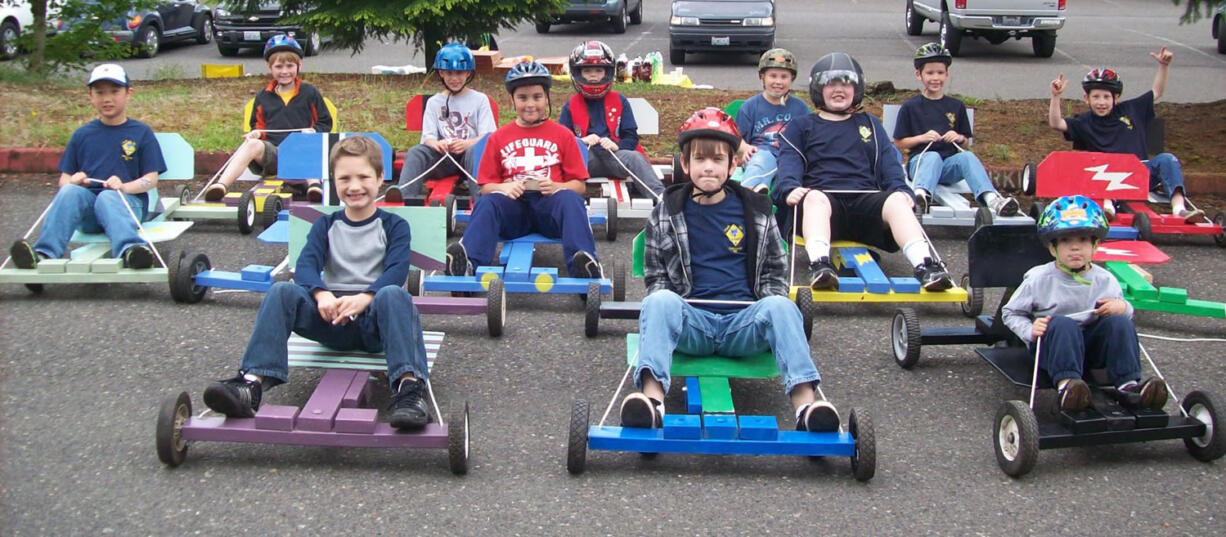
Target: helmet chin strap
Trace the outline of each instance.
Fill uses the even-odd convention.
[[[719,188],[710,191],[702,189],[696,182],[692,182],[693,188],[691,195],[691,198],[695,200],[704,199],[709,199],[723,192],[725,184],[721,184]]]

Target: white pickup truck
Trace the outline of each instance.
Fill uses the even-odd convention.
[[[941,44],[953,55],[957,57],[963,36],[981,37],[993,44],[998,44],[1010,39],[1031,38],[1034,55],[1043,58],[1051,57],[1055,49],[1056,31],[1064,26],[1067,0],[906,0],[906,28],[909,35],[916,36],[921,34],[925,20],[938,21]]]

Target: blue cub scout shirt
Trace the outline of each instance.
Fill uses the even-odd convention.
[[[760,149],[769,149],[773,154],[778,155],[779,141],[778,137],[791,119],[801,117],[810,113],[808,106],[801,99],[789,96],[783,105],[773,105],[759,94],[747,99],[737,112],[736,121],[738,129],[746,142]]]
[[[735,194],[727,193],[724,200],[714,205],[701,205],[688,198],[684,210],[693,274],[693,286],[690,298],[703,299],[754,301],[754,296],[747,279],[746,261],[745,216],[741,200]],[[732,313],[745,306],[728,305],[696,304],[697,307],[716,313]]]
[[[1148,125],[1155,116],[1153,105],[1153,93],[1150,91],[1134,99],[1118,102],[1106,116],[1097,116],[1091,111],[1073,117],[1065,118],[1068,128],[1064,135],[1066,140],[1084,144],[1086,150],[1098,152],[1115,153],[1130,153],[1136,155],[1141,161],[1149,159],[1146,138]]]
[[[973,136],[966,107],[962,101],[945,95],[940,99],[928,99],[920,94],[906,101],[901,105],[893,134],[895,140],[918,135],[931,130],[943,134],[951,130],[969,138]],[[938,153],[944,160],[959,152],[954,144],[938,141],[931,144],[927,151]],[[919,154],[926,144],[920,144],[911,149],[912,158]]]
[[[159,145],[151,128],[139,121],[131,119],[120,125],[109,126],[96,119],[77,129],[72,135],[59,164],[59,171],[70,175],[84,171],[87,177],[104,181],[111,176],[116,176],[124,183],[133,181],[150,172],[164,173],[167,168]],[[90,182],[84,186],[99,194],[103,189],[102,184]],[[148,212],[148,197],[146,193],[134,194],[144,202]]]

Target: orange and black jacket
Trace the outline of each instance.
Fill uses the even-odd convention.
[[[287,103],[275,92],[276,82],[272,81],[255,96],[250,121],[251,129],[266,129],[270,130],[314,128],[316,132],[326,133],[331,130],[333,120],[320,92],[312,85],[298,79],[292,96]],[[290,133],[286,132],[271,132],[263,134],[263,138],[277,145]]]

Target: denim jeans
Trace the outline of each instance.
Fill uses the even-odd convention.
[[[801,313],[795,304],[783,296],[773,296],[762,299],[735,313],[717,314],[692,306],[672,291],[661,290],[652,293],[643,300],[639,323],[640,337],[639,355],[634,378],[636,386],[641,390],[644,371],[648,370],[667,392],[670,384],[670,368],[674,350],[693,355],[717,355],[731,357],[742,357],[772,350],[787,394],[801,383],[820,383],[820,376],[810,354],[809,346],[803,330]]]
[[[96,194],[87,188],[69,184],[61,187],[53,199],[42,226],[39,238],[34,245],[34,250],[53,259],[62,257],[73,234],[78,229],[86,233],[105,233],[112,244],[112,257],[119,258],[126,249],[132,246],[146,243],[138,234],[138,228],[133,219],[133,214],[142,221],[145,216],[144,202],[136,196],[108,189]],[[124,206],[125,201],[132,210],[132,215]]]
[[[971,151],[964,151],[943,160],[938,153],[929,151],[911,158],[907,166],[913,181],[912,190],[921,188],[930,193],[934,193],[937,184],[952,185],[965,180],[975,199],[981,202],[983,193],[996,191],[981,161]]]
[[[574,255],[579,251],[588,252],[593,259],[597,259],[594,239],[583,198],[574,191],[564,189],[547,196],[535,191],[526,191],[516,200],[500,193],[484,195],[475,206],[461,240],[468,256],[474,266],[491,265],[497,243],[501,240],[510,240],[535,232],[551,238],[561,239],[564,258],[568,265],[568,274],[576,274],[577,267],[571,265]]]
[[[1042,339],[1039,367],[1056,383],[1065,378],[1082,378],[1087,369],[1107,368],[1108,380],[1116,386],[1132,380],[1139,380],[1141,376],[1137,336],[1132,319],[1122,315],[1110,315],[1096,320],[1085,326],[1066,316],[1053,316]],[[1030,347],[1032,355],[1036,346],[1032,343]]]
[[[388,381],[394,391],[399,378],[408,371],[421,380],[429,377],[419,313],[407,291],[400,287],[388,286],[379,289],[367,310],[345,325],[333,325],[322,318],[318,312],[316,302],[306,288],[290,282],[277,282],[270,289],[261,304],[253,331],[240,366],[240,373],[249,373],[261,376],[270,387],[288,381],[288,356],[287,343],[291,332],[339,351],[358,350],[368,352],[384,352],[388,370]]]
[[[475,178],[477,173],[474,146],[460,155],[452,155],[464,168],[468,172],[467,176],[458,169],[451,159],[445,159],[443,154],[422,143],[409,149],[405,156],[398,184],[402,186],[402,193],[405,197],[420,196],[424,183],[428,180],[441,178],[453,175],[459,176],[461,181],[466,182],[474,204],[480,194],[480,190],[475,180],[469,179],[469,175]],[[444,160],[423,177],[417,178],[437,163],[440,159]],[[418,179],[407,186],[404,186],[415,178]]]
[[[1181,165],[1178,159],[1172,153],[1161,153],[1144,162],[1150,173],[1150,189],[1155,189],[1159,184],[1163,187],[1167,196],[1184,191],[1184,183]]]
[[[593,146],[588,152],[588,170],[591,177],[615,177],[631,179],[637,191],[644,197],[655,200],[662,196],[664,188],[663,184],[646,158],[635,150],[619,150],[615,152],[616,160],[610,152],[598,146]],[[639,179],[635,181],[628,174],[627,170]]]
[[[759,148],[745,165],[741,177],[741,186],[751,189],[759,185],[771,186],[776,175],[777,165],[777,158],[770,148]]]

